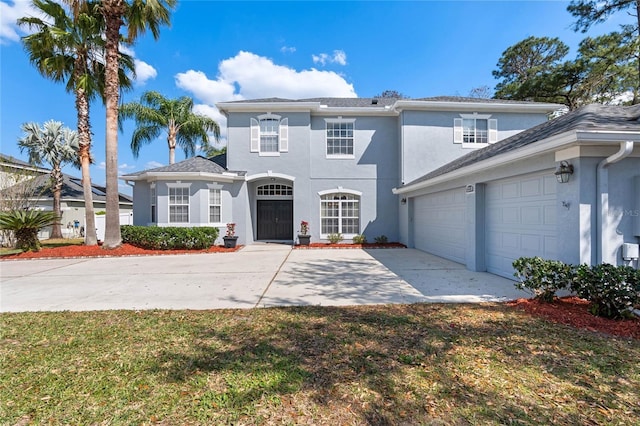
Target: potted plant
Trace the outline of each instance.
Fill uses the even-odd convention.
[[[238,236],[235,235],[235,223],[227,223],[226,228],[226,234],[223,238],[224,242],[224,247],[227,248],[235,248],[237,242]]]
[[[309,224],[308,222],[303,220],[300,225],[300,232],[298,235],[299,244],[302,245],[309,245],[310,243],[310,235],[308,234],[309,228]]]

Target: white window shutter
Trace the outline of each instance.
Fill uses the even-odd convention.
[[[461,118],[454,118],[454,143],[461,144],[463,141],[463,119]]]
[[[488,122],[488,142],[490,143],[494,143],[498,141],[497,119],[489,119]]]
[[[260,130],[259,123],[255,118],[251,118],[250,120],[251,126],[251,139],[250,152],[259,152],[260,134]]]
[[[288,118],[285,118],[280,121],[279,132],[279,138],[280,136],[279,145],[279,151],[282,152],[288,152]]]

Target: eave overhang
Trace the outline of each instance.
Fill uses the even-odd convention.
[[[244,181],[246,177],[231,173],[224,173],[190,172],[156,172],[150,171],[136,175],[123,175],[118,178],[127,182],[132,181],[146,181],[150,182],[154,181],[177,180],[211,181],[220,182],[225,182],[230,183],[236,181]]]

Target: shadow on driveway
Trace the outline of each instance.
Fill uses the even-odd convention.
[[[529,298],[530,294],[515,288],[514,281],[486,272],[473,272],[466,269],[464,265],[414,249],[366,249],[368,254],[422,294],[424,302],[443,302],[466,303],[505,301],[524,297]]]

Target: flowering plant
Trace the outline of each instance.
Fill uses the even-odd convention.
[[[234,237],[235,235],[235,223],[227,223],[226,228],[226,236],[229,237]]]
[[[308,222],[303,220],[300,225],[300,231],[301,235],[307,235],[309,230],[309,224]]]

